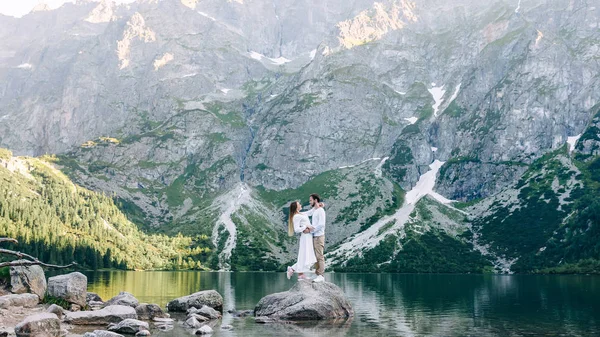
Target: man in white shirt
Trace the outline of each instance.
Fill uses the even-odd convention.
[[[323,282],[324,280],[325,263],[324,256],[325,231],[326,221],[326,214],[322,205],[320,196],[317,194],[310,194],[309,201],[312,207],[309,211],[301,213],[312,217],[312,223],[313,229],[310,231],[313,235],[313,242],[314,250],[317,261],[315,265],[315,272],[317,276],[312,282]]]

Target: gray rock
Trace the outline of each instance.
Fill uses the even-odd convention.
[[[87,333],[82,336],[84,337],[124,337],[123,335],[116,333],[108,331],[102,330],[96,330],[92,332],[87,332]]]
[[[63,332],[61,331],[60,321],[56,315],[51,313],[41,313],[35,315],[29,316],[23,321],[15,326],[15,333],[17,337],[57,337],[61,336]]]
[[[255,318],[255,322],[261,324],[273,323],[277,321],[277,320],[272,318],[263,316],[260,316]]]
[[[0,337],[8,337],[9,333],[6,331],[0,331]]]
[[[157,323],[171,324],[175,321],[171,318],[162,318],[157,317],[153,318],[153,321]]]
[[[151,335],[150,331],[146,330],[141,330],[134,335],[136,336],[151,336]]]
[[[18,294],[30,292],[36,294],[43,301],[47,288],[47,284],[44,272],[41,266],[33,265],[35,266],[11,266],[10,269],[12,292]]]
[[[221,328],[221,330],[233,330],[233,326],[231,325],[222,325]]]
[[[221,313],[212,308],[205,305],[199,309],[194,313],[205,317],[211,320],[221,318]]]
[[[86,295],[86,303],[88,303],[88,304],[93,301],[98,302],[103,302],[102,298],[97,294],[92,292],[87,292]]]
[[[170,316],[162,310],[157,304],[152,304],[142,303],[135,307],[138,317],[138,319],[147,320],[153,320],[156,318],[167,318]]]
[[[86,303],[87,285],[87,277],[81,273],[77,272],[48,278],[48,294],[54,297],[66,300],[67,302],[78,305],[81,307],[85,307]]]
[[[113,324],[111,324],[108,328],[109,331],[128,334],[135,334],[142,330],[149,330],[149,323],[135,319],[124,319],[123,321]]]
[[[185,321],[185,325],[192,328],[199,328],[203,325],[195,318],[197,317],[191,316]]]
[[[139,301],[130,293],[126,292],[121,292],[116,296],[114,297],[107,301],[106,300],[105,306],[116,305],[120,305],[129,306],[134,308],[138,306],[139,305]]]
[[[211,334],[213,333],[213,329],[210,327],[206,325],[203,326],[194,333],[197,335],[206,335]]]
[[[0,308],[5,309],[12,307],[24,307],[28,308],[35,307],[39,302],[39,298],[36,294],[31,294],[25,293],[27,294],[15,294],[0,296]]]
[[[186,312],[190,308],[200,308],[205,305],[215,309],[222,312],[223,306],[223,298],[217,291],[213,290],[207,290],[205,291],[201,291],[190,295],[175,299],[169,302],[167,306],[168,311],[177,312]]]
[[[65,322],[75,325],[102,325],[119,322],[125,319],[137,319],[137,315],[134,308],[127,306],[114,305],[116,306],[109,306],[97,311],[90,311],[70,312],[66,313]]]
[[[260,300],[255,309],[255,317],[265,316],[271,318],[286,320],[316,320],[349,317],[354,315],[353,309],[342,290],[337,286],[328,282],[324,282],[318,283],[301,281],[296,283],[289,291],[268,295]]]
[[[187,317],[187,318],[191,318],[192,317],[199,321],[200,322],[206,322],[210,320],[210,319],[206,317],[199,314],[194,313],[190,313]]]
[[[55,304],[52,304],[47,308],[46,312],[52,313],[56,315],[59,319],[62,319],[64,315],[64,309],[61,307]]]
[[[95,301],[92,301],[88,302],[88,307],[92,310],[98,310],[104,307],[104,302]]]

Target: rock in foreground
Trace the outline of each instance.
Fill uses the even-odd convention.
[[[114,332],[128,334],[135,334],[140,331],[145,330],[149,330],[149,323],[145,322],[135,319],[127,319],[115,324],[111,324],[108,328],[109,331]]]
[[[217,291],[213,290],[208,290],[199,292],[173,300],[167,304],[168,311],[175,312],[185,312],[189,309],[193,307],[199,309],[205,305],[215,309],[222,312],[223,306],[223,298]]]
[[[269,295],[261,299],[255,308],[254,312],[255,316],[267,317],[275,319],[290,320],[317,320],[350,317],[354,315],[353,309],[342,290],[337,286],[329,282],[315,283],[308,281],[299,281],[288,291]]]
[[[56,315],[51,313],[41,313],[27,317],[24,321],[18,324],[15,328],[15,333],[17,337],[57,337],[62,335],[60,321]]]
[[[39,298],[36,294],[31,294],[25,293],[27,294],[15,294],[0,296],[0,308],[4,309],[8,309],[11,307],[20,307],[31,308],[36,306],[39,302]]]
[[[47,283],[43,269],[37,265],[33,265],[31,266],[11,266],[10,269],[12,292],[17,294],[28,293],[34,293],[43,301],[47,288]],[[23,259],[18,261],[24,261]]]
[[[140,304],[133,294],[126,292],[120,292],[118,295],[106,301],[105,306],[118,305],[129,306],[134,308],[138,306]]]
[[[75,304],[81,307],[85,307],[86,303],[87,287],[87,277],[81,273],[77,272],[48,278],[48,294],[57,298],[63,299],[70,303]]]
[[[105,325],[111,323],[117,323],[123,320],[131,318],[133,319],[137,319],[137,315],[135,309],[131,307],[115,305],[106,307],[100,310],[94,311],[67,312],[65,319],[65,322],[76,325]]]

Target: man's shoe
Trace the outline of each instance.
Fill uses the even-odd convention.
[[[287,270],[287,276],[288,280],[292,278],[290,277],[294,274],[294,270],[290,267],[288,265]]]
[[[313,282],[317,283],[324,282],[325,280],[323,276],[322,275],[318,275],[314,280],[313,278]]]

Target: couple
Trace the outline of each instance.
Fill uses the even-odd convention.
[[[294,273],[298,273],[298,279],[308,279],[304,274],[313,272],[317,275],[312,282],[324,282],[324,276],[325,264],[324,257],[325,229],[326,215],[324,210],[324,206],[318,194],[310,194],[309,201],[312,208],[306,212],[301,212],[302,207],[298,200],[290,204],[288,224],[288,235],[292,236],[296,233],[301,233],[297,262],[292,266],[287,268],[287,276],[289,280]],[[312,224],[308,217],[312,216]]]

